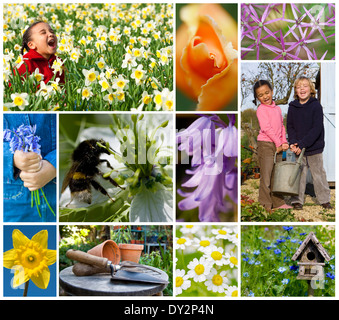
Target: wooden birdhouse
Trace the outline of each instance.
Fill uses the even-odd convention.
[[[324,280],[324,272],[325,260],[329,262],[330,257],[326,251],[320,243],[312,231],[306,238],[298,249],[293,256],[292,259],[294,261],[298,260],[299,269],[299,273],[297,279],[302,280]]]

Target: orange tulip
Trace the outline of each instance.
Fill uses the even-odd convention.
[[[178,88],[188,96],[197,101],[197,109],[202,111],[209,110],[213,111],[222,109],[236,96],[238,79],[237,52],[234,48],[237,48],[237,25],[233,18],[219,4],[190,4],[183,7],[180,11],[180,17],[183,22],[177,31],[176,40],[176,83]]]

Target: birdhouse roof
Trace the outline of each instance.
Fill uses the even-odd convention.
[[[296,261],[309,243],[311,241],[318,250],[325,260],[328,261],[330,260],[330,257],[327,252],[323,247],[313,232],[310,232],[303,242],[300,246],[295,253],[292,258],[292,260]]]

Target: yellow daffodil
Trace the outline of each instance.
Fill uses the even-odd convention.
[[[6,268],[15,270],[13,282],[13,286],[17,287],[30,280],[31,279],[34,284],[41,289],[47,289],[50,279],[50,271],[48,267],[56,262],[56,250],[51,250],[47,248],[48,240],[48,230],[42,230],[34,235],[30,241],[20,230],[16,229],[12,232],[13,248],[3,253],[3,266]]]

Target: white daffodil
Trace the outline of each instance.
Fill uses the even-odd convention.
[[[28,101],[28,97],[29,97],[27,93],[13,93],[15,94],[11,94],[11,96],[12,102],[8,103],[6,103],[3,105],[7,108],[18,107],[22,112],[25,108],[25,106],[29,105]]]
[[[131,70],[133,68],[137,66],[136,58],[131,55],[130,53],[126,53],[123,61],[121,67],[123,68],[127,68],[127,70]]]
[[[81,89],[76,90],[78,91],[76,92],[81,93],[82,99],[83,100],[88,100],[93,96],[93,92],[92,92],[90,87],[85,87]]]
[[[101,92],[103,92],[109,90],[111,87],[110,83],[108,81],[104,76],[105,75],[101,75],[100,78],[99,84],[101,85]]]
[[[32,78],[33,78],[39,83],[44,80],[44,75],[39,72],[39,68],[36,68],[34,72],[29,76]]]
[[[88,86],[97,82],[97,78],[99,74],[94,68],[92,68],[89,70],[86,69],[82,70],[83,75],[84,73],[85,79],[85,86]]]
[[[226,276],[226,271],[221,271],[219,274],[218,271],[214,268],[212,268],[210,272],[207,276],[207,280],[205,283],[207,290],[217,293],[224,293],[228,286],[227,287],[227,282],[228,280]]]
[[[144,79],[145,79],[145,75],[146,73],[144,69],[143,71],[143,66],[140,64],[138,67],[132,70],[131,78],[135,80],[136,84],[138,85],[142,84]]]
[[[182,290],[187,290],[191,285],[191,281],[189,280],[187,275],[185,275],[185,270],[183,270],[177,269],[175,273],[176,278],[175,283],[175,295],[179,295],[184,291]]]
[[[44,81],[41,81],[39,85],[40,87],[38,91],[36,93],[37,96],[41,95],[46,100],[52,96],[55,92],[53,86],[45,84]]]
[[[210,262],[203,257],[202,256],[199,260],[195,257],[192,261],[191,260],[187,266],[188,269],[190,269],[187,273],[188,277],[191,278],[196,282],[202,282],[206,280],[206,276],[210,273],[211,266]]]

